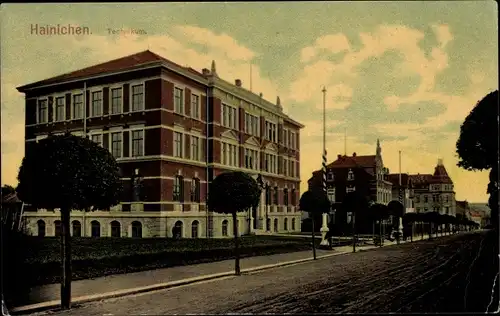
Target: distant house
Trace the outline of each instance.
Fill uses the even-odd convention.
[[[424,174],[410,175],[414,190],[414,202],[417,213],[422,213],[435,211],[441,214],[446,214],[454,216],[456,212],[456,205],[454,187],[453,181],[448,174],[442,160],[439,159],[433,174]]]
[[[392,199],[392,184],[387,178],[389,171],[383,164],[380,142],[377,139],[376,151],[375,155],[359,155],[355,152],[350,156],[337,154],[337,159],[333,162],[327,165],[326,176],[327,194],[329,199],[334,206],[333,209],[339,209],[346,195],[350,192],[356,191],[367,198],[370,201],[387,205]],[[322,184],[322,170],[316,170],[308,181],[309,189],[314,188],[321,188]],[[345,214],[341,216],[337,212],[335,218],[331,217],[329,222],[337,224],[350,224],[350,215],[344,218]]]
[[[471,211],[469,203],[466,201],[458,201],[457,199],[456,204],[456,216],[459,217],[470,219],[470,211]]]
[[[405,173],[400,174],[389,174],[387,177],[388,181],[392,183],[392,200],[396,200],[402,202],[405,208],[405,213],[415,212],[413,197],[413,185],[411,177]],[[401,186],[400,183],[400,177],[401,179]]]

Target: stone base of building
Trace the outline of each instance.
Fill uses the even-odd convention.
[[[100,211],[90,212],[72,211],[70,234],[75,237],[131,237],[154,238],[227,238],[233,237],[232,215],[214,213],[186,211],[162,212],[149,212],[141,211],[139,206],[133,206],[130,212],[116,211]],[[58,236],[60,232],[60,211],[54,211],[40,210],[35,212],[27,212],[23,214],[28,233],[34,236]],[[272,231],[280,233],[301,232],[301,213],[272,212],[268,215]],[[249,219],[249,214],[245,212],[237,215],[239,235],[246,235],[253,234],[264,223],[259,223],[259,219]]]

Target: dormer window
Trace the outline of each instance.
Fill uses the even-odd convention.
[[[327,174],[327,180],[330,181],[334,181],[334,175],[332,171],[329,171]]]
[[[353,181],[354,179],[354,174],[352,170],[350,168],[349,170],[347,180],[349,181]]]

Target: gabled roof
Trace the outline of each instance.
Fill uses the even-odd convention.
[[[445,166],[440,163],[439,162],[435,169],[434,173],[432,177],[432,182],[435,183],[442,183],[451,184],[453,183],[447,172]]]
[[[359,156],[355,154],[352,155],[354,156],[338,155],[336,160],[328,165],[327,168],[339,168],[354,167],[373,168],[376,163],[376,156],[374,155]]]
[[[110,73],[131,69],[143,65],[152,64],[156,62],[166,63],[167,65],[179,67],[201,78],[204,78],[202,74],[189,67],[183,67],[148,50],[137,53],[116,59],[92,66],[57,76],[26,85],[17,88],[21,93],[28,89],[49,84],[55,84],[101,74]]]

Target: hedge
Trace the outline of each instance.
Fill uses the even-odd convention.
[[[162,238],[148,239],[114,238],[75,238],[72,242],[72,271],[74,280],[93,278],[114,274],[126,273],[191,264],[233,259],[233,239],[182,239],[178,240]],[[32,254],[28,259],[26,269],[35,284],[40,285],[60,282],[60,265],[59,238],[33,238],[29,244],[27,251]],[[310,238],[271,236],[249,236],[241,238],[241,256],[246,257],[309,250],[311,249]]]

